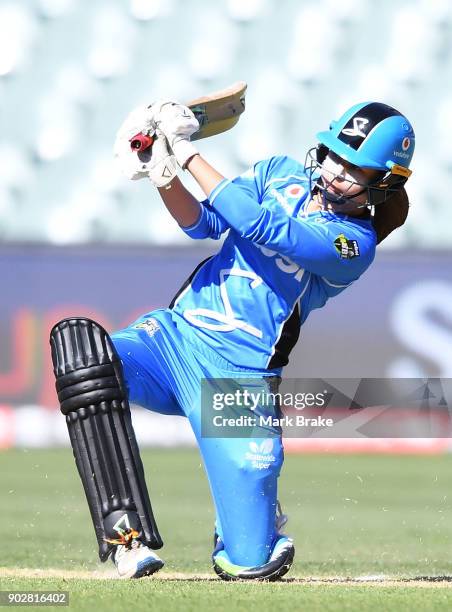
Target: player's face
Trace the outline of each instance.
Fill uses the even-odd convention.
[[[372,182],[378,176],[378,172],[370,169],[361,168],[350,163],[330,151],[322,164],[322,170],[321,179],[327,192],[336,198],[343,196],[354,199],[343,204],[338,204],[338,209],[347,210],[366,203],[368,195],[365,186]]]

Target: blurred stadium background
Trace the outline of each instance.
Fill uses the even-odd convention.
[[[286,372],[287,376],[356,377],[452,377],[452,209],[447,197],[452,188],[452,8],[451,0],[315,0],[220,0],[214,3],[203,0],[0,0],[0,277],[2,281],[0,316],[0,448],[67,445],[66,425],[58,412],[48,351],[48,335],[51,325],[62,316],[84,314],[100,320],[111,330],[124,326],[142,313],[167,304],[188,273],[217,245],[191,242],[170,219],[149,184],[128,182],[119,175],[112,162],[112,141],[123,118],[135,105],[168,95],[184,101],[243,79],[248,82],[247,111],[232,132],[199,143],[200,150],[227,176],[237,175],[258,159],[282,153],[303,159],[316,134],[353,102],[368,99],[384,100],[408,115],[416,129],[417,147],[408,189],[412,205],[407,223],[381,246],[374,266],[359,283],[309,319]],[[185,422],[136,410],[136,426],[141,442],[155,445],[192,444]],[[432,451],[448,449],[448,441],[418,441],[411,449]]]

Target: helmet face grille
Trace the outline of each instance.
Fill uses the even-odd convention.
[[[401,116],[400,112],[386,104],[373,102],[363,107],[354,114],[340,130],[338,134],[337,138],[357,151],[373,128],[386,118],[393,116]],[[340,128],[336,124],[335,129]]]
[[[401,189],[404,185],[408,177],[406,176],[393,174],[390,172],[379,172],[372,181],[368,183],[350,182],[348,190],[347,189],[340,195],[334,195],[328,191],[328,187],[335,178],[325,182],[322,178],[323,164],[330,151],[325,145],[321,144],[319,146],[311,148],[307,153],[305,161],[305,170],[309,178],[310,189],[310,193],[321,192],[324,203],[333,203],[338,207],[337,209],[340,213],[340,205],[353,202],[357,196],[367,193],[367,198],[365,203],[356,206],[356,208],[365,208],[371,206],[375,206],[383,203]],[[348,191],[353,185],[357,185],[361,187],[360,191],[352,196],[348,195]]]

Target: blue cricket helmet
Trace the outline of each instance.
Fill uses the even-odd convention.
[[[415,137],[413,128],[407,118],[391,106],[378,102],[363,102],[353,106],[348,110],[336,121],[332,122],[328,131],[318,132],[317,137],[320,143],[347,161],[359,167],[379,170],[406,179],[410,176],[409,166],[414,152],[415,144]]]

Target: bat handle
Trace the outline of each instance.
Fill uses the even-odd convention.
[[[130,145],[132,151],[138,153],[147,149],[153,144],[153,137],[140,133],[138,133],[130,139]]]

